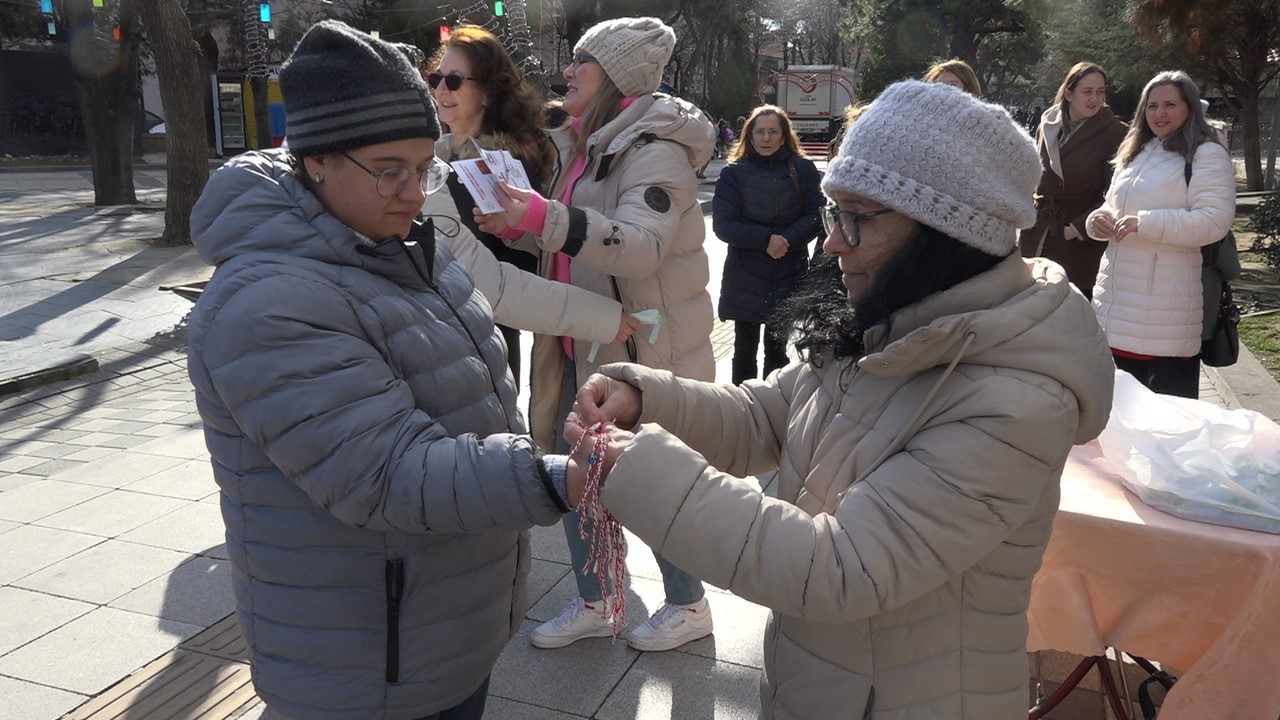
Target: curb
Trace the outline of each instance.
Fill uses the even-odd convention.
[[[0,381],[0,396],[14,394],[37,388],[48,384],[71,379],[96,372],[99,368],[99,362],[91,356],[84,354],[79,354],[52,366],[29,373]]]

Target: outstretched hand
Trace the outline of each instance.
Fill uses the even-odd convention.
[[[617,334],[614,340],[615,343],[623,342],[630,338],[640,327],[643,324],[636,317],[622,309],[620,322]]]
[[[624,382],[613,379],[598,373],[593,373],[578,391],[570,418],[575,417],[588,427],[597,425],[612,424],[625,430],[633,429],[639,419],[642,408],[642,395],[638,389]],[[565,423],[567,428],[572,423]]]

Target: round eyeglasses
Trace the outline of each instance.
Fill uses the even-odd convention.
[[[850,248],[858,247],[860,243],[860,225],[876,217],[895,212],[892,208],[883,208],[863,213],[841,210],[835,205],[826,205],[821,212],[825,234],[830,235],[838,229],[840,238]]]
[[[464,81],[473,80],[473,78],[468,77],[458,74],[442,74],[438,72],[431,72],[426,77],[426,82],[431,90],[436,90],[442,82],[449,91],[456,92],[460,90]]]
[[[405,190],[412,175],[417,174],[419,178],[419,187],[424,195],[430,195],[444,186],[451,171],[450,166],[438,158],[433,158],[430,165],[425,169],[418,171],[411,171],[405,167],[390,168],[379,172],[372,170],[342,150],[341,155],[376,179],[376,191],[380,197],[389,198],[397,196]]]

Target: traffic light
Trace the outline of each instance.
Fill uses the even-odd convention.
[[[501,0],[495,0],[493,14],[497,17],[503,17],[505,14],[505,3]]]
[[[264,1],[259,4],[260,16],[260,21],[263,23],[271,23],[271,7],[269,2]]]
[[[439,28],[439,39],[441,44],[445,43],[451,38],[451,31],[449,26],[443,23]]]

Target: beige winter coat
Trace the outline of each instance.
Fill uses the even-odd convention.
[[[709,260],[703,248],[705,225],[697,193],[696,170],[710,158],[714,145],[714,128],[696,107],[676,98],[657,94],[638,98],[616,118],[588,138],[588,160],[568,205],[549,199],[544,232],[535,239],[544,252],[543,271],[548,271],[552,253],[559,251],[571,256],[571,284],[620,301],[627,313],[657,308],[662,318],[654,337],[651,326],[643,326],[628,343],[602,346],[591,360],[592,342],[577,340],[573,346],[579,384],[600,364],[623,360],[670,370],[683,377],[712,380],[715,369],[710,337],[714,310],[706,287],[709,280]],[[531,431],[544,449],[553,449],[558,432],[564,355],[555,337],[535,337],[531,378]],[[562,158],[553,187],[568,168],[573,135],[566,129],[551,133]]]
[[[858,361],[856,370],[830,358],[819,368],[796,362],[767,379],[736,387],[693,382],[630,364],[601,369],[642,389],[645,424],[606,480],[603,501],[622,523],[670,561],[699,577],[773,610],[765,637],[761,718],[873,718],[877,720],[1016,720],[1027,713],[1026,618],[1031,581],[1040,564],[1059,499],[1058,483],[1069,449],[1098,435],[1109,415],[1114,367],[1088,301],[1070,287],[1061,268],[1048,260],[1011,258],[973,279],[895,314],[889,346]],[[738,478],[778,469],[776,500]]]

